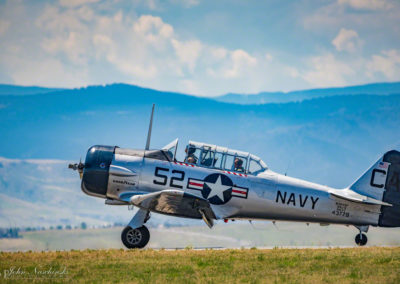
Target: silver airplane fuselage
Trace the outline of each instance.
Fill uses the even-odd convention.
[[[378,225],[379,214],[381,205],[370,205],[366,211],[363,205],[332,196],[329,192],[338,190],[332,188],[279,174],[268,169],[256,175],[236,173],[237,172],[202,167],[181,162],[163,161],[155,159],[122,155],[116,155],[112,162],[111,167],[106,198],[118,200],[122,192],[139,192],[140,194],[156,192],[169,189],[175,189],[184,191],[202,198],[216,199],[214,196],[203,194],[203,187],[189,184],[193,180],[202,183],[206,177],[215,174],[221,175],[231,180],[233,185],[244,190],[247,194],[237,195],[228,192],[224,200],[210,200],[212,209],[223,219],[254,219],[297,221],[327,223],[362,225]],[[131,176],[122,176],[118,170],[122,171],[122,167],[137,175]]]

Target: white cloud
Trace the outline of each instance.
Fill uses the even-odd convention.
[[[112,31],[107,34],[97,32],[93,37],[94,48],[98,58],[104,58],[120,71],[133,78],[141,80],[141,84],[157,87],[154,82],[162,78],[172,84],[175,80],[174,89],[182,92],[201,93],[203,85],[198,82],[205,80],[210,83],[210,79],[235,78],[246,80],[248,76],[247,72],[257,65],[257,59],[243,50],[235,50],[231,51],[222,47],[209,46],[197,40],[181,40],[175,33],[173,27],[166,23],[161,18],[148,15],[143,15],[136,20],[132,22],[132,29],[125,31],[127,23],[120,23],[111,22],[106,25],[120,28],[126,39],[122,42],[116,38],[116,32]],[[201,62],[200,69],[196,68]]]
[[[358,2],[365,4],[366,9],[346,9],[351,2],[346,0],[341,4],[337,1],[333,2],[327,1],[321,1],[321,3],[327,3],[315,9],[310,10],[309,12],[304,14],[302,21],[303,25],[307,30],[312,31],[314,35],[324,36],[335,33],[342,27],[350,27],[363,35],[363,39],[366,40],[367,44],[373,46],[377,44],[373,40],[393,41],[393,38],[399,38],[400,32],[398,28],[400,24],[400,2],[396,0],[394,1],[385,1],[385,5],[381,7],[391,7],[386,9],[375,9],[365,10],[369,7],[378,7],[381,5],[370,5],[370,0],[362,0]]]
[[[169,0],[173,3],[183,5],[185,7],[189,8],[199,5],[200,1],[201,0]]]
[[[74,7],[81,6],[87,4],[98,2],[100,0],[60,0],[59,2],[61,6],[68,7]]]
[[[48,31],[48,35],[43,41],[41,45],[45,51],[54,56],[66,56],[70,62],[84,68],[90,68],[87,63],[93,60],[106,61],[110,63],[118,70],[131,78],[135,82],[141,79],[150,79],[155,77],[160,73],[160,67],[167,64],[160,55],[164,53],[174,34],[172,26],[163,22],[161,18],[148,15],[143,15],[136,20],[126,17],[119,11],[112,15],[106,16],[97,15],[92,19],[96,22],[92,25],[86,21],[92,10],[85,11],[73,9],[63,11],[50,6],[36,22],[39,27]]]
[[[111,20],[112,29],[108,32],[108,35],[98,34],[94,37],[95,49],[110,63],[120,71],[132,78],[133,82],[137,82],[137,79],[145,80],[151,80],[156,78],[156,76],[169,72],[169,74],[178,74],[180,71],[177,64],[172,64],[173,59],[171,41],[174,40],[174,31],[172,26],[163,22],[161,18],[148,15],[143,15],[133,22],[131,18],[126,21],[118,22],[115,18]],[[193,66],[195,61],[184,62]],[[115,32],[125,35],[123,39]],[[129,27],[132,22],[132,28]]]
[[[318,56],[311,58],[311,70],[304,71],[301,76],[314,87],[342,86],[347,84],[346,77],[354,74],[356,72],[346,63],[338,60],[331,54],[326,54],[328,55]]]
[[[289,84],[279,86],[279,76],[287,77],[286,83],[296,76],[287,75],[286,70],[276,57],[271,61],[271,55],[265,51],[254,55],[243,49],[230,49],[220,45],[210,45],[189,35],[189,39],[176,32],[174,27],[159,17],[152,15],[137,15],[133,13],[126,13],[119,9],[107,13],[96,8],[98,4],[69,7],[61,7],[57,5],[44,5],[42,10],[32,19],[21,22],[27,30],[28,34],[35,34],[34,40],[29,48],[20,42],[14,41],[7,43],[7,48],[0,46],[0,71],[5,70],[16,84],[34,84],[48,86],[78,87],[82,85],[111,83],[116,81],[130,83],[158,89],[185,92],[201,95],[216,95],[227,92],[259,92],[268,88],[285,89],[290,88]],[[35,74],[38,69],[40,74]],[[298,75],[296,80],[301,80]]]
[[[133,62],[128,61],[124,60],[121,58],[110,57],[110,62],[115,64],[119,69],[125,73],[138,77],[142,79],[149,79],[153,78],[157,76],[159,72],[157,66],[154,65],[150,63],[151,64],[136,64]]]
[[[188,66],[188,67],[191,73],[194,69],[196,65],[196,62],[200,55],[200,53],[203,47],[200,41],[196,40],[189,41],[183,42],[173,39],[172,44],[175,50],[175,52],[180,62]]]
[[[67,55],[72,63],[77,64],[85,64],[87,60],[86,51],[86,47],[81,43],[86,40],[81,38],[82,36],[81,34],[74,32],[70,32],[65,38],[59,37],[52,38],[50,39],[46,39],[42,42],[42,46],[44,50],[45,50],[51,54],[55,54],[61,52]]]
[[[57,87],[74,86],[87,86],[90,82],[87,70],[83,69],[79,70],[74,68],[70,68],[64,65],[63,62],[53,58],[41,59],[35,59],[23,57],[17,55],[11,56],[9,54],[7,58],[2,58],[2,63],[8,66],[9,73],[14,82],[21,82],[18,84],[29,85],[41,85]]]
[[[355,9],[366,10],[381,10],[390,9],[392,6],[392,4],[385,0],[338,0],[339,5],[346,5],[351,7]]]
[[[192,94],[197,94],[201,93],[201,88],[199,88],[198,84],[195,80],[191,80],[185,79],[180,81],[179,80],[179,85],[181,85],[185,93]]]
[[[112,45],[112,41],[111,38],[105,35],[99,34],[97,34],[93,36],[93,40],[94,44],[100,47],[103,46],[110,46]]]
[[[84,6],[77,9],[76,13],[78,14],[80,18],[86,21],[92,21],[94,18],[94,10],[87,6]]]
[[[149,9],[153,10],[157,10],[159,8],[159,4],[157,0],[146,0],[145,3],[146,1],[148,8],[149,6]]]
[[[342,51],[355,52],[361,47],[362,43],[357,32],[353,30],[342,28],[339,32],[337,36],[333,39],[332,43],[336,48],[338,51]]]
[[[387,79],[394,80],[400,80],[400,50],[388,50],[386,51],[382,51],[380,55],[373,55],[371,59],[367,64],[367,68],[369,76],[372,77],[374,73],[380,73],[384,75]]]
[[[148,1],[140,0],[131,1],[132,9],[124,9],[128,6],[124,0],[115,0],[90,4],[86,1],[72,1],[69,6],[61,6],[59,2],[28,2],[13,1],[7,2],[7,13],[0,11],[0,27],[5,26],[0,47],[0,75],[3,81],[18,84],[34,84],[48,86],[78,87],[83,85],[111,83],[116,81],[135,84],[157,89],[192,93],[200,95],[216,95],[228,92],[258,92],[268,90],[286,90],[320,86],[343,85],[349,83],[371,81],[384,76],[396,79],[398,73],[397,52],[387,51],[368,57],[368,66],[360,53],[354,52],[361,47],[361,41],[355,30],[359,31],[367,42],[368,34],[356,25],[339,22],[343,19],[330,12],[335,11],[371,16],[370,13],[356,13],[348,9],[338,9],[338,2],[334,2],[335,7],[320,16],[325,19],[329,14],[337,22],[326,31],[324,25],[313,23],[323,29],[324,42],[319,41],[306,52],[293,53],[270,46],[266,46],[250,51],[243,44],[233,41],[225,44],[225,39],[208,44],[209,37],[203,35],[201,41],[192,28],[179,26],[179,21],[166,21],[163,15],[169,13],[167,8],[180,8],[170,4],[185,6],[184,0],[153,1],[154,5],[162,4],[156,15],[140,14],[136,8],[140,6],[148,12]],[[321,46],[332,41],[325,36],[338,33],[332,43],[337,50],[350,52],[321,54]],[[17,8],[9,9],[15,3],[19,3]],[[351,26],[354,30],[340,29]],[[393,13],[391,9],[380,13]],[[200,4],[197,0],[192,5]],[[311,52],[317,52],[314,56]]]
[[[90,28],[86,25],[87,21],[93,19],[94,12],[89,8],[82,7],[78,9],[66,9],[65,11],[54,6],[47,6],[40,17],[39,16],[34,24],[47,35],[41,40],[40,44],[44,51],[53,56],[66,56],[72,64],[81,65],[86,65],[89,59],[87,55],[88,51],[91,49]]]
[[[210,53],[215,59],[220,60],[225,59],[228,53],[228,50],[222,47],[212,47],[214,48],[209,48]]]
[[[300,75],[299,71],[296,68],[292,67],[287,67],[286,70],[289,75],[293,78],[298,78]]]
[[[231,68],[228,69],[223,72],[223,76],[226,78],[234,78],[238,77],[244,73],[248,67],[254,67],[257,63],[257,59],[248,54],[246,51],[239,49],[234,51],[230,53],[231,59]]]
[[[76,31],[80,33],[86,32],[88,30],[87,25],[83,21],[83,17],[86,15],[81,15],[83,14],[78,12],[81,10],[67,9],[64,11],[57,6],[47,6],[34,23],[38,29],[44,32],[50,32],[46,35],[50,38],[53,38],[54,36],[58,36],[67,34],[71,31]]]
[[[217,59],[217,63],[215,68],[209,67],[207,69],[207,74],[215,78],[220,78],[229,79],[238,78],[242,76],[247,76],[248,72],[252,69],[257,65],[257,59],[249,54],[245,51],[241,49],[231,51],[223,49],[217,48],[209,48],[209,51],[213,58]]]
[[[10,25],[10,22],[3,20],[0,19],[0,36],[2,36],[8,29]]]
[[[151,10],[156,11],[161,11],[163,10],[171,4],[173,5],[180,6],[186,8],[191,8],[196,6],[200,4],[200,0],[167,0],[169,1],[161,0],[134,0],[138,3],[142,3],[146,7]]]
[[[162,38],[169,38],[173,35],[174,31],[171,25],[164,23],[160,17],[156,17],[149,15],[143,15],[134,23],[133,28],[135,32],[144,36],[146,40],[153,43],[157,43]]]

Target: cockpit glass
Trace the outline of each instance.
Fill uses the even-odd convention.
[[[178,139],[176,139],[171,142],[163,147],[162,150],[165,151],[166,154],[172,161],[177,158],[174,156],[176,155],[176,151],[178,144]]]
[[[166,151],[168,155],[171,159],[172,161],[174,158],[174,157],[176,150],[176,146],[174,146],[170,148],[166,150]]]
[[[185,150],[185,157],[184,162],[197,165],[201,167],[205,167],[218,169],[237,172],[238,173],[248,173],[256,175],[257,174],[268,169],[265,163],[256,156],[252,155],[249,153],[225,148],[214,145],[190,141]],[[169,146],[174,143],[171,143],[163,148],[171,153],[174,149]]]
[[[225,162],[224,169],[227,170],[233,170],[234,157],[233,155],[225,154]]]
[[[258,161],[256,161],[252,159],[250,160],[249,169],[249,174],[255,174],[261,171],[262,169],[263,171],[263,168]]]
[[[214,153],[211,149],[211,147],[204,147],[202,152],[201,154],[200,165],[208,167],[211,167],[213,164],[214,157]]]
[[[223,154],[219,152],[216,152],[214,158],[213,166],[216,168],[223,168]]]
[[[263,169],[267,169],[268,168],[266,164],[261,160],[260,159],[260,163],[263,168]]]

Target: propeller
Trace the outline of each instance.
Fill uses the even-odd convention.
[[[79,163],[71,164],[68,165],[68,168],[73,170],[77,170],[79,174],[81,179],[82,179],[83,171],[84,167],[85,167],[84,163],[81,162],[82,159],[80,157]]]

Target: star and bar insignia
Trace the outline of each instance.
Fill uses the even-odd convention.
[[[248,188],[241,187],[234,185],[231,179],[228,176],[218,173],[208,175],[204,180],[193,179],[195,178],[189,178],[187,186],[188,189],[197,190],[201,191],[203,197],[209,200],[213,204],[219,205],[227,203],[232,197],[235,197],[247,199],[248,193]]]

